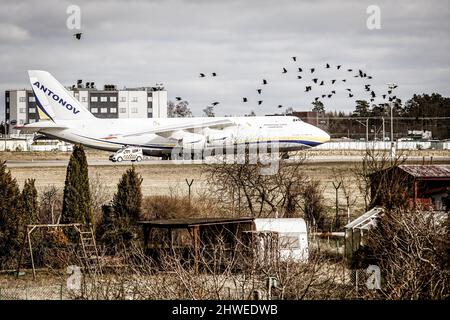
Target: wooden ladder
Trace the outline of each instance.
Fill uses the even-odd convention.
[[[81,256],[83,264],[87,272],[94,272],[94,274],[101,275],[102,273],[100,261],[95,239],[93,231],[91,226],[82,228],[78,229],[80,238],[79,244],[81,245]]]

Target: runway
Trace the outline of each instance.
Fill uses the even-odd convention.
[[[147,158],[140,162],[123,161],[119,163],[117,162],[112,162],[107,159],[88,159],[88,166],[129,166],[133,164],[137,166],[183,165],[199,165],[217,162],[217,160],[169,160],[162,160],[154,158]],[[68,160],[35,160],[10,160],[6,161],[6,165],[11,168],[44,167],[66,167],[68,163]],[[311,156],[305,159],[305,163],[353,163],[362,162],[364,156]],[[432,160],[435,163],[450,163],[450,156],[434,156]],[[407,157],[407,162],[422,162],[424,157],[413,156]],[[294,162],[298,160],[292,158],[290,159],[281,161]],[[426,157],[425,163],[430,163],[430,157]]]

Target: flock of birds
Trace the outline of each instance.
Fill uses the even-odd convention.
[[[322,99],[330,99],[337,94],[337,88],[340,83],[346,83],[350,74],[355,78],[360,78],[368,82],[373,79],[373,75],[368,75],[364,70],[349,68],[345,69],[341,64],[333,66],[328,63],[326,63],[324,67],[325,70],[335,68],[337,71],[345,73],[339,78],[338,77],[330,79],[316,77],[318,68],[316,67],[310,67],[308,68],[296,65],[295,69],[297,80],[309,81],[305,85],[305,93],[315,92],[318,87],[323,91],[314,97],[314,102],[321,102]],[[383,92],[382,94],[377,94],[372,87],[372,83],[364,83],[364,91],[368,92],[370,101],[374,102],[376,97],[381,96],[384,102],[392,102],[398,100],[397,96],[393,94],[393,90],[398,86],[394,85],[388,88],[387,92]],[[257,95],[262,98],[256,100],[259,107],[265,101],[262,99],[263,89],[262,87],[256,89]],[[218,76],[217,72],[205,73],[203,72],[198,74],[200,78],[216,77]],[[351,88],[345,88],[345,91],[348,98],[354,98],[354,93]],[[281,74],[284,75],[288,74],[290,68],[286,67],[281,67]],[[270,83],[267,79],[261,79],[261,85],[265,86]],[[82,33],[75,33],[74,36],[77,40],[81,39]],[[249,97],[242,97],[242,103],[249,103]],[[221,102],[213,101],[210,106],[217,106]],[[290,57],[294,63],[297,63],[297,56]],[[176,101],[182,101],[183,97],[176,97]],[[283,105],[278,105],[278,108],[283,108]],[[323,88],[329,89],[324,92]]]
[[[329,63],[326,63],[323,68],[325,70],[334,68],[341,73],[340,77],[334,77],[326,79],[324,77],[320,78],[316,76],[319,68],[315,67],[306,68],[298,65],[295,67],[296,79],[299,80],[307,81],[304,92],[308,94],[317,91],[314,89],[319,88],[323,91],[312,99],[317,103],[323,99],[330,99],[339,92],[337,88],[340,83],[346,83],[350,74],[354,78],[359,78],[364,80],[364,91],[368,93],[368,100],[373,103],[377,97],[381,97],[386,104],[387,101],[392,102],[398,100],[397,96],[393,94],[393,89],[397,88],[397,84],[388,88],[387,91],[380,94],[376,93],[370,82],[374,77],[368,74],[364,71],[360,69],[345,68],[340,64],[333,66]],[[270,85],[268,79],[261,79],[261,87],[255,89],[259,97],[262,96],[264,90],[262,86]],[[354,98],[354,93],[352,88],[345,88],[345,92],[348,98]],[[285,75],[289,73],[290,68],[286,67],[281,67],[281,74]],[[249,97],[242,97],[242,103],[249,103]],[[263,104],[264,100],[262,98],[257,100],[257,105],[259,106]],[[295,64],[298,61],[296,56],[290,57]],[[206,73],[200,73],[199,78],[206,78]],[[216,101],[210,105],[215,106],[220,103]],[[210,75],[216,77],[218,73],[214,72]],[[283,108],[283,105],[278,105],[278,108]],[[177,100],[181,101],[181,97],[177,97]]]

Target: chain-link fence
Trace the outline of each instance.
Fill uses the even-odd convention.
[[[25,286],[4,288],[0,288],[0,300],[66,300],[71,299],[70,291],[64,283],[60,285],[40,286]]]

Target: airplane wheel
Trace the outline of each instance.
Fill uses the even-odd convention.
[[[136,159],[137,162],[140,162],[142,159],[139,155]]]
[[[122,157],[118,157],[117,160],[117,162],[122,162],[123,158],[122,160]]]

